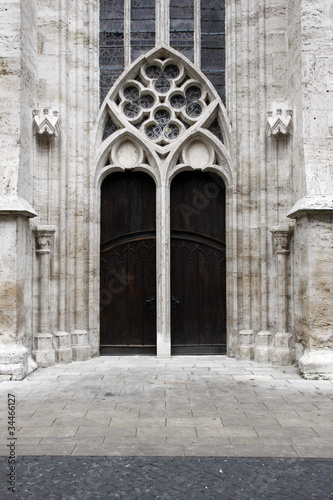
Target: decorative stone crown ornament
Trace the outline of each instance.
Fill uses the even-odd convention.
[[[278,108],[275,112],[271,111],[268,111],[268,116],[266,130],[268,136],[272,136],[276,137],[282,135],[286,136],[291,132],[292,122],[292,110],[290,109],[283,110],[282,108]]]
[[[45,108],[40,110],[33,110],[34,128],[37,134],[43,135],[49,137],[53,136],[57,137],[60,131],[59,115],[57,111],[53,111],[49,108]]]

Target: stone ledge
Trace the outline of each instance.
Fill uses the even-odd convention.
[[[308,213],[325,212],[333,212],[333,195],[330,196],[326,195],[308,195],[299,200],[288,213],[286,216],[293,219]]]
[[[25,217],[32,218],[37,216],[37,214],[27,201],[23,198],[14,196],[10,197],[0,197],[0,215],[20,215]]]

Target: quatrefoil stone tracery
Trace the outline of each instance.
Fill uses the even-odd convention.
[[[170,60],[163,62],[157,58],[153,63],[143,66],[133,79],[126,81],[119,93],[120,101],[118,105],[124,116],[128,121],[139,129],[144,136],[154,143],[163,145],[168,144],[180,136],[198,120],[207,106],[205,99],[207,93],[198,82],[192,79],[183,66]]]

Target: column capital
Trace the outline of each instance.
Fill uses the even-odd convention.
[[[278,254],[288,254],[290,250],[289,249],[289,245],[290,235],[292,231],[292,227],[288,226],[278,226],[270,228],[273,235],[274,239],[275,252]]]
[[[33,231],[35,235],[36,239],[37,246],[36,251],[39,254],[43,254],[50,253],[52,244],[53,237],[56,230],[55,226],[47,225],[36,226]]]

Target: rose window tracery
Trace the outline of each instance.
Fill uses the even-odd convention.
[[[146,139],[163,146],[170,143],[178,138],[183,134],[201,118],[210,101],[207,97],[208,90],[204,88],[202,84],[193,79],[184,66],[180,62],[176,63],[170,59],[164,60],[156,59],[151,63],[143,65],[137,73],[121,87],[116,102],[118,107],[126,120],[140,130]]]

